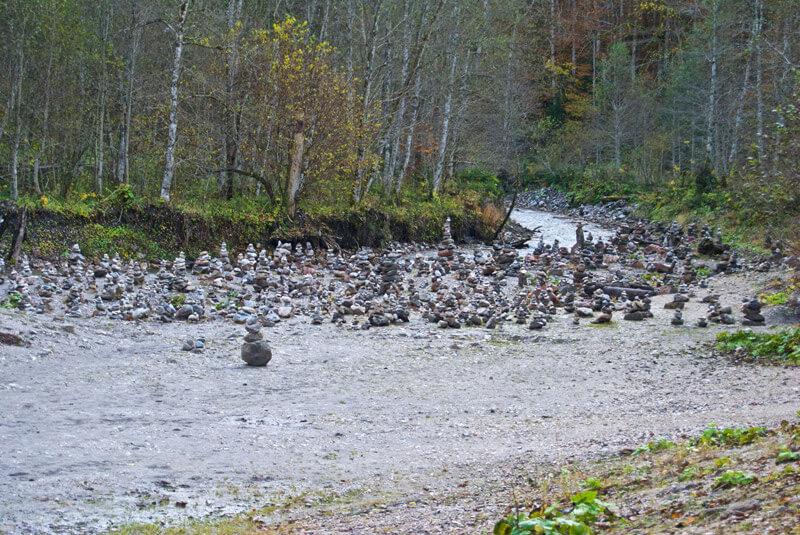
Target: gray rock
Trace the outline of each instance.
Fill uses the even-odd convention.
[[[241,350],[241,358],[248,366],[266,366],[272,357],[272,351],[267,341],[263,340],[259,340],[260,341],[247,342],[242,345]]]
[[[389,319],[384,313],[372,313],[369,318],[370,323],[374,326],[387,326],[391,323]]]
[[[192,305],[185,304],[176,312],[175,317],[178,320],[186,320],[192,315],[194,311]]]

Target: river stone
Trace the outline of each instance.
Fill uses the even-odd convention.
[[[389,317],[382,313],[377,312],[370,315],[369,319],[370,323],[374,326],[388,326],[390,323]]]
[[[241,357],[248,366],[266,366],[272,357],[271,349],[267,341],[262,340],[244,343],[241,348]]]
[[[175,318],[179,320],[185,320],[189,318],[189,317],[194,311],[192,305],[186,304],[179,309],[175,315]]]

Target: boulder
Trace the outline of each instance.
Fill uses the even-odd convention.
[[[245,342],[241,348],[241,358],[248,366],[266,366],[272,357],[272,351],[267,341],[263,340],[257,340],[259,341]]]

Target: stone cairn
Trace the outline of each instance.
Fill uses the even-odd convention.
[[[261,333],[261,324],[259,319],[254,315],[249,318],[245,324],[246,334],[244,339],[244,343],[241,348],[241,358],[248,366],[266,366],[272,358],[272,351],[267,341],[263,340],[263,336]]]
[[[625,312],[623,319],[630,321],[641,321],[647,318],[652,318],[653,315],[650,309],[651,303],[651,299],[648,297],[641,297],[639,298],[635,298],[626,302],[625,308]],[[627,298],[627,292],[623,291],[624,298]]]
[[[402,279],[402,274],[400,270],[398,261],[401,254],[393,251],[382,257],[376,268],[377,272],[380,277],[380,282],[379,295],[383,295],[392,290],[399,294],[399,286]]]
[[[708,312],[706,318],[708,322],[719,324],[731,325],[735,324],[735,320],[732,314],[732,310],[730,306],[721,306],[719,302],[718,296],[708,296],[702,300],[708,304]]]
[[[212,266],[212,261],[211,257],[207,251],[202,251],[196,260],[192,268],[192,274],[197,275],[205,275],[211,272]]]
[[[187,269],[185,257],[185,253],[181,251],[178,257],[174,260],[172,268],[174,275],[169,285],[171,290],[184,293],[192,290],[187,274]]]
[[[455,243],[451,234],[451,220],[449,216],[445,222],[444,226],[443,237],[438,247],[438,255],[444,263],[447,259],[453,256],[455,249]]]
[[[765,323],[765,317],[760,313],[762,305],[756,297],[751,298],[753,299],[748,299],[742,306],[741,310],[745,317],[745,318],[741,323],[746,326],[763,326]]]

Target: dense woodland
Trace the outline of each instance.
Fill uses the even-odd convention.
[[[409,187],[434,197],[457,184],[459,176],[497,175],[507,189],[532,182],[555,184],[572,190],[578,200],[642,191],[698,208],[747,208],[762,223],[786,213],[800,213],[800,116],[799,112],[800,4],[797,0],[541,0],[215,0],[1,0],[0,11],[0,185],[2,197],[15,199],[100,198],[122,190],[145,199],[258,199],[293,215],[297,206],[358,204],[370,196],[395,198]]]

